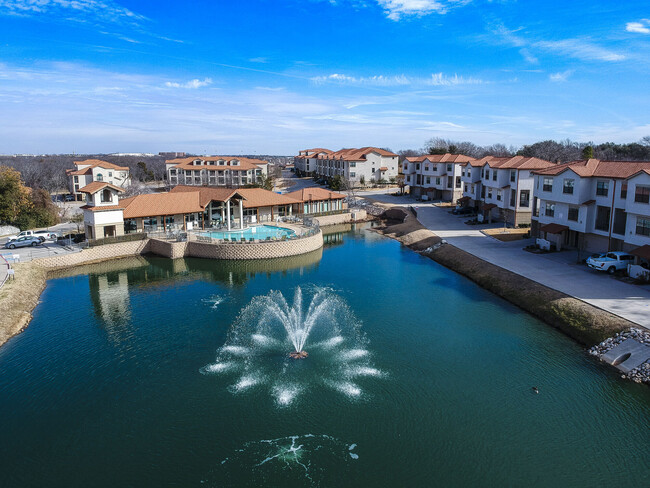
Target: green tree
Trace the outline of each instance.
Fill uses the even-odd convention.
[[[5,166],[0,166],[0,222],[5,223],[12,224],[16,223],[21,214],[29,211],[32,205],[29,189],[23,185],[20,173],[12,168]]]
[[[594,150],[592,146],[588,145],[583,148],[582,153],[582,159],[588,160],[589,159],[593,159],[594,157]]]

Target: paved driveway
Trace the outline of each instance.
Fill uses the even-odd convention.
[[[447,209],[435,206],[430,203],[418,202],[410,197],[396,197],[379,193],[366,195],[376,200],[397,205],[412,205],[417,208],[418,220],[426,227],[451,244],[489,262],[579,299],[650,329],[650,291],[647,286],[634,285],[619,281],[605,273],[592,270],[584,265],[576,263],[577,257],[575,252],[565,251],[547,254],[532,254],[522,249],[529,241],[502,242],[482,234],[480,230],[487,227],[496,227],[500,225],[470,226],[463,223],[468,218],[452,216]]]
[[[79,252],[80,249],[75,246],[71,249],[50,241],[46,241],[41,245],[34,247],[25,247],[13,249],[4,248],[4,244],[7,239],[2,239],[0,243],[0,252],[10,263],[17,262],[27,262],[35,259],[51,257],[56,255],[67,254],[74,252]],[[12,256],[18,256],[15,260]]]

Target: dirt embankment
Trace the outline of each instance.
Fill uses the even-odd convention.
[[[384,235],[398,240],[411,249],[431,258],[446,267],[469,278],[477,284],[516,305],[566,334],[582,344],[592,346],[621,331],[636,326],[633,323],[565,294],[487,262],[475,256],[448,244],[441,244],[442,239],[423,226],[409,213],[404,222],[393,220],[384,221],[385,225],[374,229]]]

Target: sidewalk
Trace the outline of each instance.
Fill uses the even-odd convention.
[[[446,208],[439,208],[430,203],[416,201],[410,197],[397,197],[381,194],[366,195],[381,202],[404,206],[411,205],[417,208],[418,220],[427,228],[454,246],[496,265],[588,303],[650,329],[650,292],[647,286],[633,285],[619,281],[606,274],[575,263],[575,254],[565,252],[546,254],[534,254],[524,251],[523,247],[532,241],[525,240],[510,242],[502,242],[482,234],[480,230],[489,226],[469,226],[463,223],[468,219],[450,214]]]
[[[10,268],[9,264],[4,257],[0,256],[0,288],[3,286],[6,281],[8,277],[8,271]]]

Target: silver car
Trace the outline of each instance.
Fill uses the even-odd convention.
[[[40,245],[42,242],[39,237],[23,236],[9,241],[4,245],[5,248],[14,249],[18,247],[26,247],[30,246],[34,247]]]

